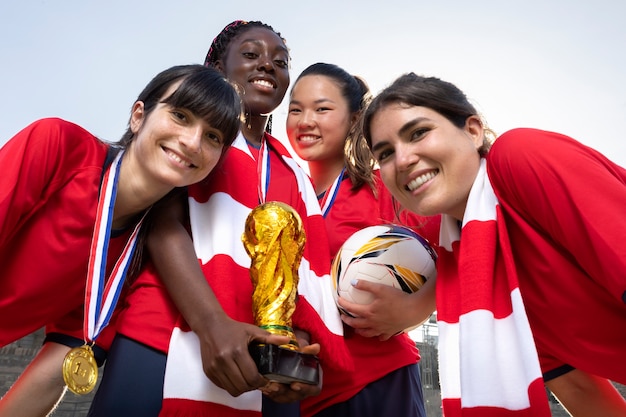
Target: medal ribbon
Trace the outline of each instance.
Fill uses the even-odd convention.
[[[88,341],[93,342],[108,323],[118,299],[136,245],[137,235],[147,212],[147,210],[135,227],[112,271],[109,280],[106,279],[106,263],[108,250],[119,174],[123,150],[116,157],[104,175],[97,211],[89,258],[85,302],[84,333]]]
[[[345,167],[344,167],[329,189],[325,192],[321,202],[320,203],[322,214],[324,218],[325,218],[333,205],[339,190],[341,182],[343,179],[345,171]]]
[[[257,169],[259,180],[258,189],[259,199],[259,203],[261,204],[265,203],[270,181],[270,160],[269,153],[267,147],[267,142],[263,136],[259,152],[257,164]]]

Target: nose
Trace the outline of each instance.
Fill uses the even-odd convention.
[[[403,144],[396,147],[395,154],[395,158],[396,164],[399,170],[405,170],[411,167],[419,161],[419,157],[416,153],[411,151],[411,147]]]
[[[266,53],[264,53],[259,56],[258,63],[258,69],[261,70],[268,72],[273,72],[275,68],[274,67],[274,63],[271,56]]]
[[[314,113],[308,110],[303,110],[299,119],[298,120],[298,126],[301,128],[306,128],[311,127],[314,125],[315,121],[315,117]]]
[[[193,125],[188,127],[180,137],[179,142],[192,153],[198,153],[201,151],[203,136],[203,130],[201,126]]]

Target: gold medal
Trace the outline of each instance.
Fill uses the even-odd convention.
[[[98,369],[92,349],[87,344],[83,346],[72,348],[65,357],[63,364],[63,378],[70,391],[78,395],[82,395],[87,394],[93,390],[96,384],[98,375]]]

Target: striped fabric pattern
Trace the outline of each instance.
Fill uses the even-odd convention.
[[[551,416],[534,341],[518,286],[517,275],[505,226],[501,218],[500,208],[486,173],[486,163],[483,158],[480,169],[469,196],[467,207],[461,228],[456,219],[443,215],[440,233],[440,256],[438,261],[437,300],[440,376],[444,416],[449,417]],[[462,245],[460,239],[462,234],[464,238]]]
[[[201,187],[189,187],[190,220],[195,249],[206,277],[225,311],[235,320],[252,323],[252,286],[249,275],[250,260],[241,241],[246,217],[259,202],[257,189],[259,178],[258,165],[244,138],[240,134],[224,161],[219,174]],[[349,366],[349,356],[343,342],[343,326],[331,294],[327,240],[324,222],[314,190],[308,177],[276,139],[266,134],[265,138],[272,158],[281,158],[293,174],[291,179],[278,179],[271,172],[266,201],[277,200],[291,205],[302,217],[307,239],[303,258],[299,268],[298,303],[293,319],[294,326],[309,331],[312,342],[318,342],[322,347],[320,358],[322,365],[341,368]],[[164,398],[162,416],[207,416],[211,415],[230,416],[260,416],[262,396],[258,390],[234,397],[215,385],[203,374],[197,336],[182,322],[174,331],[170,343],[164,385]]]

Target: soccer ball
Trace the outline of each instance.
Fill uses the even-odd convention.
[[[373,295],[369,292],[356,289],[351,285],[351,281],[357,279],[370,281],[395,287],[409,293],[419,290],[426,280],[436,277],[436,264],[437,255],[427,240],[407,227],[396,225],[387,224],[367,227],[356,232],[346,240],[337,254],[333,262],[331,272],[331,280],[333,287],[333,293],[336,304],[339,296],[354,303],[363,304],[370,304],[373,300]],[[338,308],[347,315],[355,316],[337,304]]]

